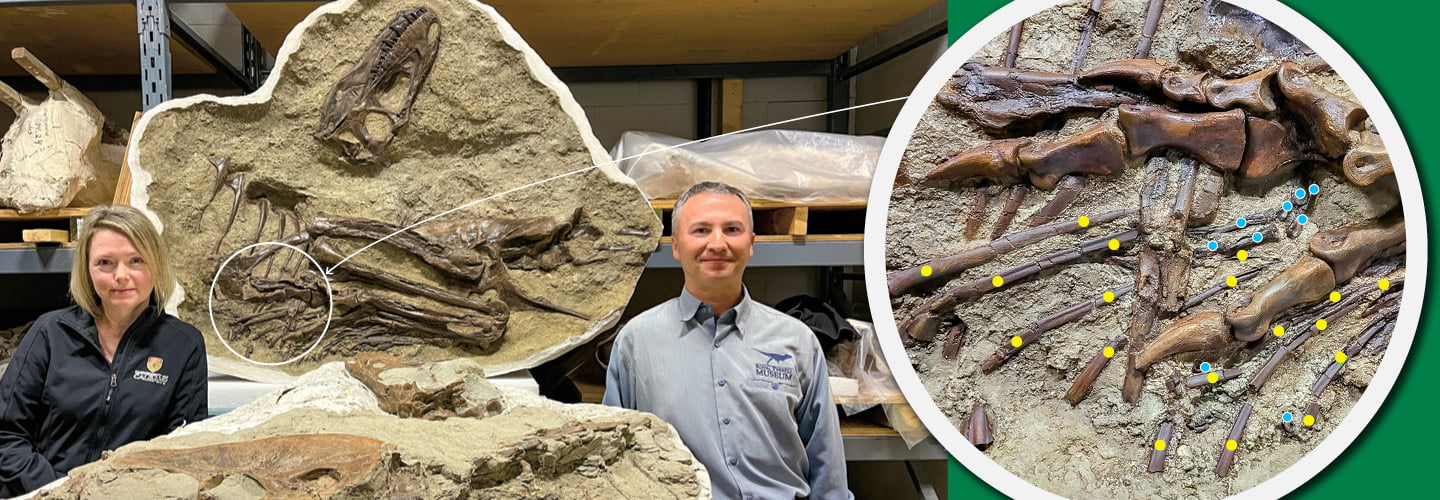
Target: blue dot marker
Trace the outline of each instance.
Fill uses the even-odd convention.
[[[1313,195],[1318,194],[1320,189],[1318,185],[1319,184],[1311,184],[1309,187],[1309,193]]]
[[[1297,222],[1302,225],[1307,223],[1308,222],[1308,218],[1307,216],[1302,214],[1297,217]]]
[[[1292,413],[1288,412],[1284,412],[1282,415],[1282,421],[1287,422],[1287,423],[1293,421],[1294,417]]]
[[[1299,188],[1301,189],[1297,189],[1295,193],[1295,197],[1299,199],[1303,199],[1304,198],[1306,194],[1306,190],[1303,188]]]
[[[1246,227],[1247,223],[1246,219],[1242,217],[1236,220],[1235,224],[1236,224],[1237,228],[1242,228]]]
[[[1217,251],[1219,247],[1218,243],[1215,241],[1209,241],[1207,244],[1207,249],[1212,252]]]
[[[1200,365],[1200,370],[1203,372],[1210,372],[1212,367],[1209,362],[1202,362]]]
[[[1285,201],[1282,205],[1282,209],[1287,212],[1293,210],[1294,206],[1293,203],[1289,202],[1290,201]]]
[[[1262,242],[1263,238],[1263,234],[1261,232],[1257,232],[1253,234],[1252,239],[1255,243],[1259,243]]]

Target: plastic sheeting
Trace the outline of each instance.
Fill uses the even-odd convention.
[[[689,140],[657,133],[626,131],[611,152],[622,172],[633,178],[649,199],[675,199],[689,186],[702,181],[720,181],[740,189],[750,197],[801,202],[866,201],[884,138],[875,136],[860,136],[789,130],[765,130],[724,136],[681,147],[674,147]]]
[[[857,403],[845,403],[841,405],[846,415],[853,415],[879,404],[883,407],[889,425],[899,433],[908,446],[912,448],[930,435],[908,403],[875,403],[866,401],[893,401],[903,396],[880,350],[873,324],[859,320],[847,319],[858,334],[858,340],[839,343],[827,359],[827,367],[832,377],[841,376],[856,380],[857,393],[853,400]]]

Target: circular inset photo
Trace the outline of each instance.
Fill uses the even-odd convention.
[[[1357,64],[1315,26],[1275,1],[1088,0],[1007,5],[964,36],[930,71],[905,106],[882,155],[867,224],[867,284],[886,356],[923,421],[958,459],[1006,494],[1120,498],[1218,498],[1241,493],[1280,496],[1307,480],[1342,452],[1374,414],[1398,374],[1417,324],[1423,286],[1426,248],[1423,212],[1415,168],[1392,114]]]

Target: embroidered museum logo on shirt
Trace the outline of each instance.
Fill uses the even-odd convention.
[[[157,373],[163,365],[163,359],[158,357],[149,357],[146,366],[149,372],[139,370],[135,370],[133,379],[154,383],[162,386],[167,384],[170,376]]]
[[[784,382],[788,384],[794,377],[794,371],[793,367],[788,367],[775,364],[781,362],[788,361],[794,357],[790,354],[778,354],[754,349],[758,352],[762,354],[767,358],[765,362],[759,363],[755,363],[755,374],[758,378],[769,380],[773,382]]]

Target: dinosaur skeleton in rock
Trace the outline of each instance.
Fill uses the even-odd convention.
[[[1368,267],[1404,251],[1404,220],[1398,207],[1382,218],[1323,232],[1310,238],[1309,253],[1284,272],[1219,311],[1195,312],[1156,333],[1158,320],[1176,317],[1224,289],[1219,285],[1186,299],[1187,273],[1195,259],[1233,253],[1259,243],[1248,236],[1255,231],[1274,242],[1279,223],[1289,237],[1296,237],[1314,193],[1296,201],[1292,210],[1276,209],[1250,217],[1245,239],[1225,245],[1222,252],[1195,251],[1190,236],[1219,237],[1237,229],[1233,223],[1210,228],[1231,178],[1283,183],[1283,175],[1294,175],[1303,189],[1313,166],[1337,166],[1349,183],[1364,187],[1394,173],[1390,160],[1363,107],[1324,88],[1292,60],[1231,80],[1147,56],[1163,2],[1151,1],[1140,47],[1133,59],[1114,61],[1080,72],[1090,28],[1084,31],[1072,74],[1014,69],[1013,62],[1023,24],[1015,26],[1000,67],[968,61],[935,99],[943,107],[976,123],[994,138],[939,162],[925,177],[931,183],[978,180],[976,203],[964,234],[972,238],[990,197],[984,183],[1015,186],[1000,216],[992,242],[953,256],[939,258],[889,273],[891,297],[929,291],[1008,252],[1086,227],[1073,221],[1051,222],[1075,199],[1088,176],[1117,174],[1129,166],[1145,164],[1138,208],[1092,216],[1091,223],[1102,224],[1139,215],[1134,227],[1038,257],[1034,262],[948,287],[924,299],[898,326],[905,343],[926,342],[955,321],[950,311],[979,295],[1007,291],[1014,282],[1042,275],[1045,271],[1124,250],[1134,255],[1125,261],[1135,272],[1135,282],[1110,288],[1136,294],[1128,333],[1105,344],[1113,350],[1130,345],[1123,395],[1127,403],[1138,400],[1147,367],[1176,353],[1227,348],[1237,341],[1251,343],[1247,352],[1253,352],[1279,316],[1318,318],[1342,312],[1336,307],[1317,305],[1307,315],[1295,311],[1319,302]],[[1037,320],[1035,327],[995,353],[983,366],[988,374],[1047,331],[1083,317],[1096,303],[1083,303]],[[1041,141],[1030,134],[1052,127],[1068,113],[1113,109],[1118,117],[1062,139]],[[1055,193],[1023,232],[1004,234],[1028,186]],[[1077,405],[1110,356],[1097,356],[1065,397]],[[1179,189],[1167,210],[1159,202],[1168,188],[1166,152],[1179,153]],[[1355,301],[1374,299],[1374,278],[1353,288]],[[1309,335],[1295,338],[1270,364],[1275,364]],[[1254,268],[1226,287],[1236,287],[1260,271]],[[1393,307],[1376,322],[1393,325]],[[1102,0],[1090,4],[1092,19]]]

